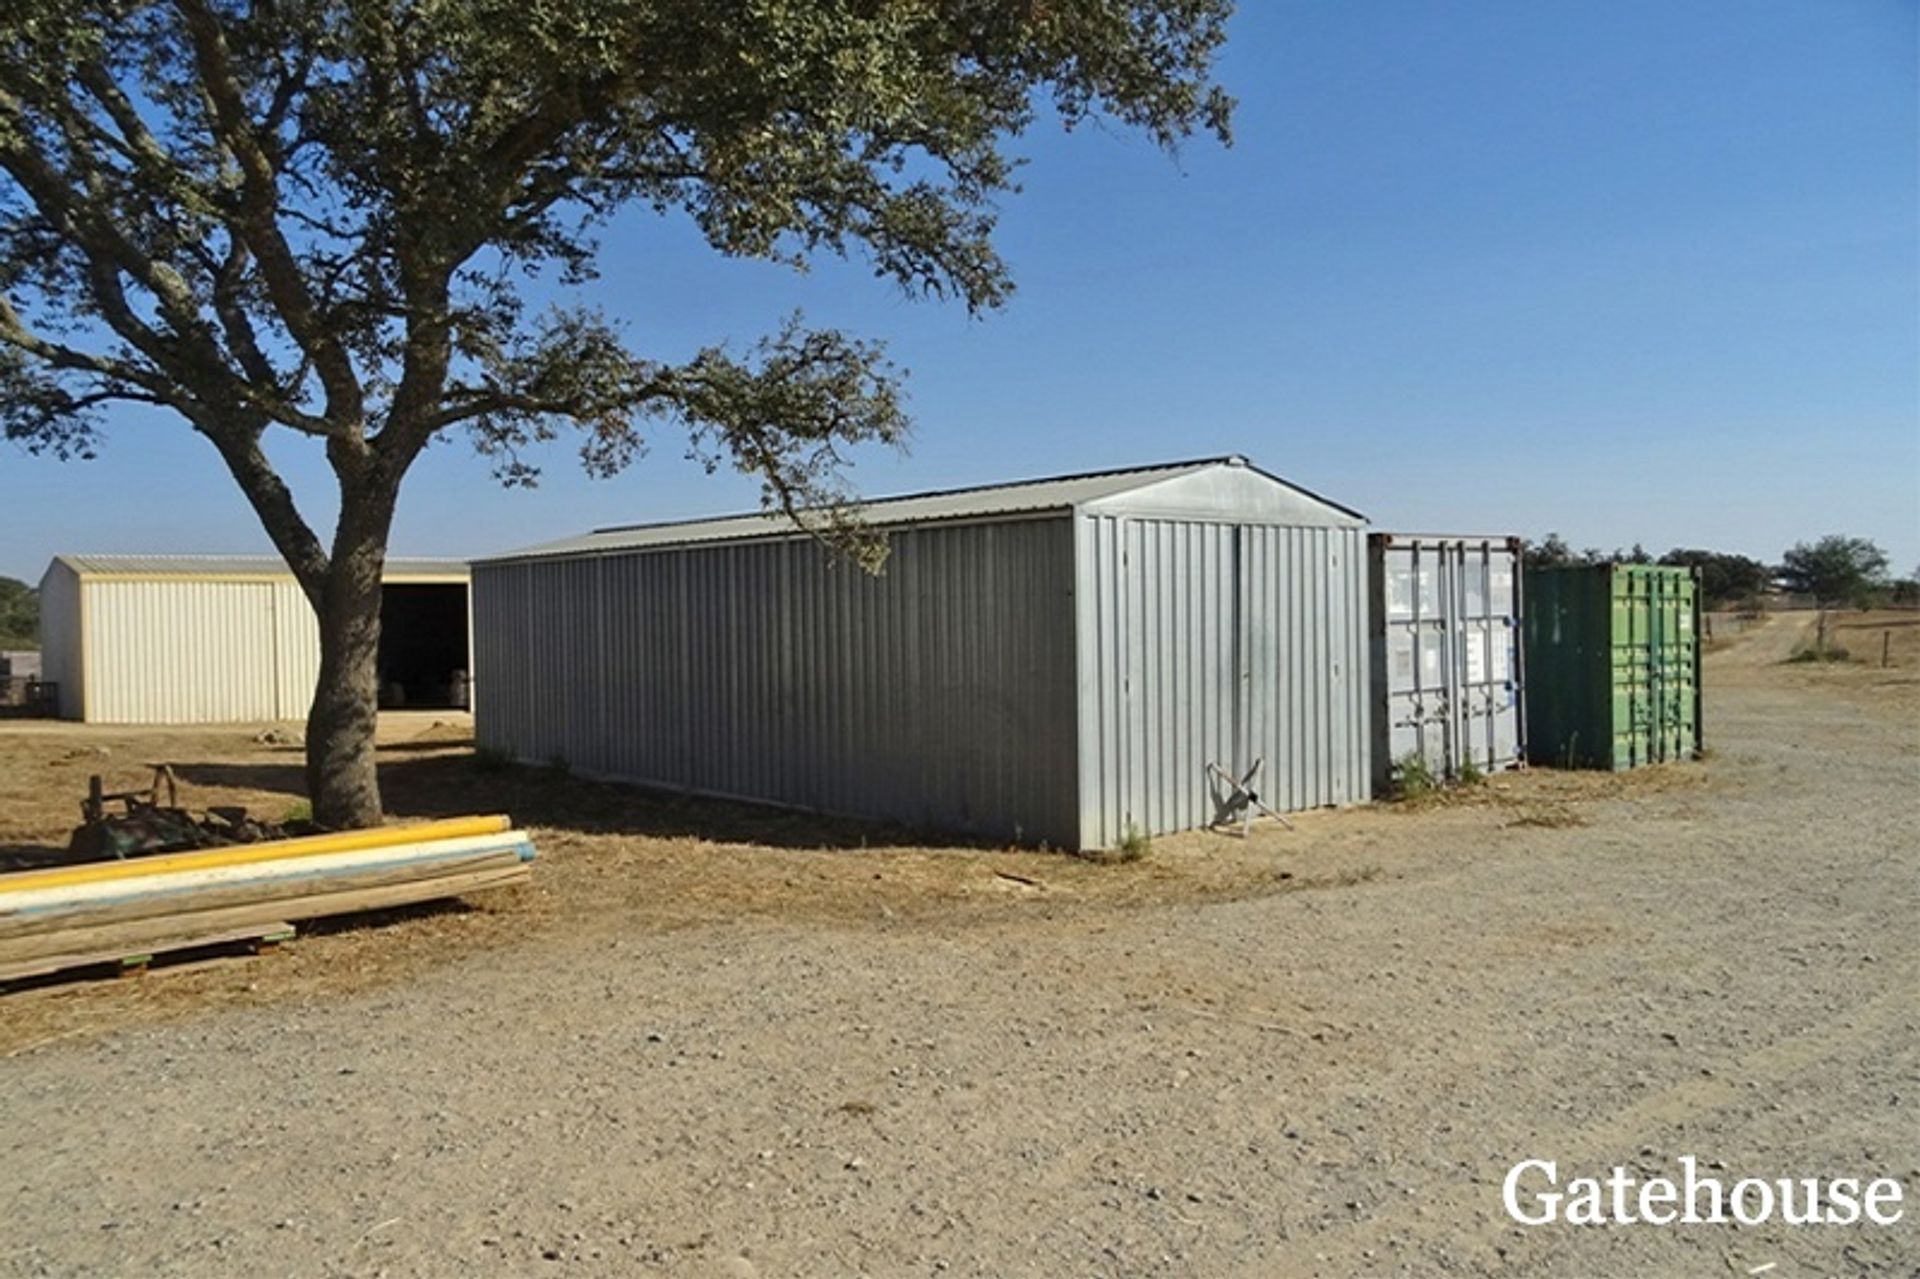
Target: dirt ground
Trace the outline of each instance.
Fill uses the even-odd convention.
[[[1326,1275],[1916,1275],[1920,1258],[1920,644],[1893,643],[1894,664],[1788,664],[1804,619],[1773,618],[1720,644],[1709,659],[1707,761],[1624,776],[1518,773],[1441,803],[1305,815],[1296,829],[1158,840],[1144,861],[1107,867],[1057,855],[923,845],[908,833],[596,785],[543,770],[482,771],[453,723],[390,721],[383,780],[398,818],[503,809],[534,830],[542,855],[533,887],[306,935],[279,953],[135,979],[42,987],[0,998],[0,1274]],[[1911,1210],[1897,1228],[1517,1227],[1501,1211],[1500,1180],[1520,1158],[1558,1159],[1565,1175],[1668,1174],[1681,1153],[1726,1177],[1903,1177]],[[146,760],[173,760],[195,804],[243,803],[276,817],[298,799],[299,749],[237,732],[172,734],[0,724],[0,858],[19,866],[53,856],[91,771],[131,783]]]

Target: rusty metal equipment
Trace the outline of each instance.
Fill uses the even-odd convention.
[[[106,792],[101,774],[90,777],[87,797],[81,803],[84,822],[74,830],[69,842],[69,856],[82,861],[117,859],[286,838],[295,831],[251,818],[242,806],[219,806],[199,816],[180,805],[178,781],[170,764],[153,764],[150,784],[144,789]]]

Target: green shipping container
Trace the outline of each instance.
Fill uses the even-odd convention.
[[[1528,754],[1538,764],[1620,770],[1657,762],[1694,757],[1701,747],[1701,653],[1698,573],[1690,568],[1621,564],[1527,569],[1524,576],[1524,657]]]

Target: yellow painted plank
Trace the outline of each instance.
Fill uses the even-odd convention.
[[[418,824],[339,833],[260,843],[13,873],[0,876],[0,892],[44,888],[308,856],[499,833],[510,829],[510,819],[503,815],[458,818]]]

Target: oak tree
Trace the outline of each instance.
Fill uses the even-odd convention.
[[[1787,591],[1811,596],[1819,607],[1825,608],[1845,604],[1865,604],[1872,593],[1886,584],[1888,557],[1878,545],[1867,539],[1836,534],[1796,544],[1785,552],[1777,577]]]
[[[1659,563],[1668,566],[1695,568],[1699,570],[1701,594],[1708,607],[1719,607],[1754,600],[1765,592],[1772,579],[1771,570],[1759,561],[1740,554],[1693,548],[1675,548],[1660,557]]]
[[[593,277],[598,233],[622,209],[689,218],[716,253],[801,265],[815,255],[858,255],[895,286],[983,311],[1002,305],[1012,285],[992,242],[997,199],[1014,189],[1016,140],[1038,121],[1114,120],[1171,147],[1198,132],[1226,140],[1231,102],[1212,80],[1230,0],[43,0],[5,6],[0,28],[0,421],[9,440],[65,458],[98,448],[99,409],[116,401],[162,406],[211,443],[302,587],[319,620],[323,661],[308,726],[308,781],[316,821],[333,828],[377,823],[381,814],[373,751],[381,567],[403,476],[432,439],[464,432],[513,484],[533,479],[532,446],[576,429],[585,466],[604,474],[630,463],[653,425],[686,431],[698,457],[758,476],[766,505],[858,546],[858,526],[842,517],[846,447],[900,439],[907,426],[895,370],[878,344],[791,318],[745,349],[721,344],[678,362],[636,348],[618,324],[590,306],[532,307],[530,283],[583,286]],[[339,517],[330,532],[311,525],[262,446],[280,431],[317,441],[338,484]],[[672,307],[639,287],[640,307]]]

